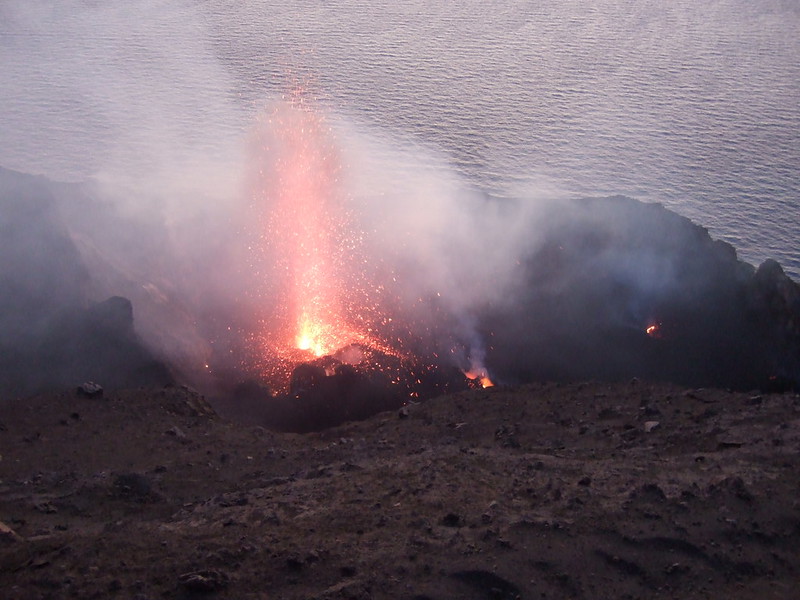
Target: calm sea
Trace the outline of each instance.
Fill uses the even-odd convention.
[[[552,188],[578,195],[626,194],[643,200],[661,202],[736,246],[742,258],[756,264],[768,257],[777,259],[796,280],[800,277],[800,4],[795,0],[676,0],[656,3],[643,0],[550,1],[420,0],[303,0],[292,2],[241,0],[48,1],[0,2],[0,165],[72,181],[97,174],[111,162],[137,164],[144,154],[161,166],[201,151],[225,161],[265,100],[298,87],[341,114],[437,149],[472,186],[496,197],[512,196],[531,189]]]

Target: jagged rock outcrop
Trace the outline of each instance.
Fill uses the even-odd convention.
[[[563,203],[551,213],[549,231],[520,264],[516,288],[505,304],[491,307],[482,315],[482,328],[492,344],[486,359],[493,373],[507,381],[649,378],[700,386],[718,386],[744,389],[796,386],[800,380],[800,301],[800,289],[773,260],[756,269],[738,260],[732,245],[711,239],[707,230],[658,205],[645,204],[623,196]]]
[[[133,328],[133,307],[128,299],[113,297],[101,302],[92,302],[87,293],[91,277],[61,217],[45,179],[3,170],[0,174],[0,305],[0,396],[26,395],[52,388],[72,387],[88,380],[96,381],[109,388],[166,383],[172,380],[168,370],[142,343]]]

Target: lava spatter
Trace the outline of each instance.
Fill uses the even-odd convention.
[[[398,303],[382,278],[370,276],[373,267],[364,250],[365,235],[349,205],[349,198],[340,181],[342,166],[337,139],[323,112],[296,93],[291,100],[274,104],[260,121],[253,152],[256,175],[252,184],[253,227],[258,228],[250,258],[260,279],[256,301],[264,303],[258,329],[251,337],[256,356],[250,368],[277,393],[290,393],[294,370],[300,365],[317,365],[329,378],[343,371],[331,366],[346,349],[360,348],[361,362],[343,361],[373,383],[380,381],[409,399],[423,396],[422,388],[436,389],[453,381],[466,385],[466,377],[456,369],[456,375],[441,375],[450,372],[412,332],[414,321],[402,326],[389,307]]]
[[[253,250],[256,261],[264,265],[264,276],[270,278],[269,297],[264,299],[271,309],[262,320],[262,329],[256,336],[262,348],[264,368],[270,378],[286,378],[293,364],[332,354],[348,345],[359,344],[391,349],[374,335],[374,324],[381,321],[378,308],[370,302],[368,286],[360,272],[360,234],[354,225],[346,203],[347,196],[339,184],[340,161],[334,136],[323,115],[298,94],[289,101],[276,103],[261,120],[255,152],[258,172],[252,200],[259,225],[263,229]]]

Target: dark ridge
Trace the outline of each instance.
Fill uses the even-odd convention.
[[[146,348],[134,330],[133,306],[127,298],[113,297],[100,302],[91,301],[87,292],[91,284],[92,276],[82,259],[62,218],[49,187],[53,183],[41,178],[0,169],[0,237],[2,244],[0,255],[0,396],[24,396],[52,389],[77,386],[88,380],[101,382],[106,387],[133,387],[143,385],[163,385],[172,381],[169,369]]]
[[[776,262],[769,260],[757,269],[738,260],[732,245],[711,239],[707,230],[661,207],[622,197],[577,201],[554,212],[546,239],[521,261],[516,287],[508,303],[487,309],[480,320],[491,346],[486,359],[491,370],[501,381],[522,382],[541,380],[622,380],[634,377],[708,387],[777,390],[797,387],[800,376],[800,286],[788,277]]]

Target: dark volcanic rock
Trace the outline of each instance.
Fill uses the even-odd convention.
[[[228,585],[229,578],[227,574],[223,572],[215,570],[204,570],[193,572],[185,573],[179,576],[178,580],[181,586],[187,590],[192,592],[207,593],[215,592],[224,588]]]
[[[98,384],[94,382],[89,381],[82,384],[76,390],[79,395],[90,398],[97,398],[102,397],[103,393],[103,388]]]
[[[493,374],[505,381],[605,379],[621,380],[633,377],[673,381],[692,386],[715,386],[745,389],[797,384],[800,378],[800,286],[787,277],[774,261],[768,261],[757,270],[738,260],[731,245],[713,240],[705,229],[658,205],[644,204],[624,196],[564,203],[551,211],[548,233],[533,247],[520,266],[516,289],[507,302],[493,307],[482,315],[482,329],[493,334],[487,360]]]
[[[87,380],[102,382],[106,387],[166,384],[172,379],[169,372],[140,341],[133,328],[133,307],[127,298],[115,297],[93,304],[87,294],[91,281],[91,276],[64,223],[45,179],[0,169],[0,237],[2,244],[0,255],[0,395],[25,395],[52,388],[76,386]]]
[[[0,331],[8,335],[25,335],[37,327],[46,326],[48,317],[63,306],[79,306],[85,300],[84,290],[91,277],[80,259],[79,253],[61,219],[53,197],[44,179],[0,168],[0,238],[2,245],[0,256]]]

